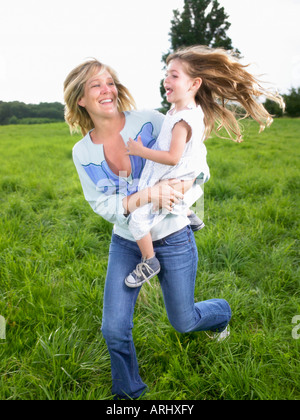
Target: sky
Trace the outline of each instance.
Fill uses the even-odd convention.
[[[169,50],[170,44],[169,35],[174,8],[182,11],[184,0],[35,0],[0,0],[0,101],[19,101],[27,103],[54,102],[63,102],[63,83],[67,75],[74,67],[92,57],[109,65],[115,69],[121,81],[132,93],[137,103],[138,108],[159,108],[161,101],[159,86],[164,74],[161,56]],[[243,56],[243,63],[251,63],[250,70],[256,75],[263,75],[262,79],[278,89],[280,93],[287,93],[291,87],[300,88],[300,0],[219,0],[220,5],[224,7],[231,25],[227,34],[232,40],[233,46],[239,49]]]

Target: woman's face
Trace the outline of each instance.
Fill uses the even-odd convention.
[[[78,102],[79,106],[85,107],[91,118],[94,116],[108,116],[113,114],[118,111],[118,92],[113,79],[110,73],[106,70],[101,69],[100,71],[88,79],[85,85],[84,91],[84,95]]]

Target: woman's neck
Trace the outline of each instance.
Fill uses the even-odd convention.
[[[91,134],[92,141],[96,144],[104,144],[108,141],[114,136],[120,133],[124,127],[125,123],[125,116],[123,112],[119,112],[114,116],[109,117],[111,118],[102,118],[94,122],[95,127]]]

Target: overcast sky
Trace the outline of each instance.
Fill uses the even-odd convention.
[[[161,57],[169,48],[169,31],[174,8],[182,10],[184,0],[24,0],[0,0],[0,100],[5,101],[19,100],[28,103],[63,101],[62,85],[67,74],[76,66],[92,56],[112,66],[117,72],[121,81],[129,88],[135,98],[139,108],[156,108],[160,106],[159,83],[163,76]],[[252,63],[251,71],[257,75],[264,73],[264,80],[272,82],[281,93],[285,93],[292,87],[300,87],[300,0],[218,0],[228,14],[231,27],[228,33],[235,47],[239,49],[244,57],[243,62]]]

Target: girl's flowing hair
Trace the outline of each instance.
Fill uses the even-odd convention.
[[[107,70],[112,77],[118,91],[118,110],[121,112],[136,108],[135,102],[132,96],[126,87],[121,84],[115,71],[110,67],[94,59],[93,59],[76,67],[67,77],[64,83],[65,116],[65,120],[69,126],[71,133],[79,131],[85,136],[90,130],[94,128],[94,124],[85,108],[78,105],[78,101],[84,96],[84,92],[85,84],[90,77],[99,72]]]
[[[201,105],[205,116],[206,136],[207,139],[213,131],[220,137],[218,132],[224,127],[231,139],[237,142],[242,142],[241,128],[233,109],[233,104],[237,102],[247,112],[243,118],[250,116],[260,124],[260,132],[267,126],[270,126],[273,121],[272,117],[264,107],[258,100],[261,97],[265,97],[277,102],[284,110],[284,103],[282,97],[278,94],[263,88],[260,84],[259,80],[245,70],[246,66],[241,64],[237,58],[222,48],[212,49],[205,46],[193,46],[177,50],[167,57],[167,64],[172,60],[177,59],[181,60],[185,65],[186,72],[192,78],[200,77],[202,80],[202,84],[197,93],[195,99],[197,104]],[[215,124],[217,121],[217,128]]]

